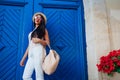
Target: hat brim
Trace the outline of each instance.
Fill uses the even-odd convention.
[[[42,15],[45,21],[45,25],[47,23],[47,19],[45,15],[45,14],[42,13],[42,12],[38,12],[34,14],[32,18],[33,23],[34,22],[35,16],[38,15]]]

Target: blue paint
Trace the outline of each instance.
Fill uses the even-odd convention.
[[[60,8],[72,9],[70,8],[75,9],[80,5],[78,3],[74,2],[68,2],[62,1],[64,2],[58,1],[49,1],[45,2],[39,2],[39,5],[42,5],[43,7],[50,8],[59,8],[62,9]]]
[[[21,6],[22,7],[26,5],[27,4],[29,4],[27,2],[23,2],[13,1],[0,1],[0,5],[4,5],[7,6],[5,5],[16,6]]]

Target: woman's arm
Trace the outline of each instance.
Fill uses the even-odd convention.
[[[20,62],[20,66],[24,66],[24,62],[28,54],[28,48],[27,48],[25,53],[23,57]]]
[[[40,40],[40,43],[45,46],[50,43],[49,41],[49,37],[47,29],[45,29],[45,37],[44,35],[45,40]]]
[[[36,38],[32,38],[32,41],[35,43],[40,43],[44,46],[45,46],[50,43],[49,41],[49,37],[47,29],[45,29],[45,34],[44,39],[45,37],[44,41],[43,39]]]

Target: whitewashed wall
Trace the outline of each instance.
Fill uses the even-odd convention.
[[[107,55],[108,52],[114,49],[120,49],[120,0],[83,0],[84,4],[85,19],[86,29],[86,36],[87,48],[87,52],[88,70],[89,80],[120,80],[120,76],[117,74],[112,78],[106,77],[108,76],[102,73],[99,73],[97,69],[96,64],[99,63],[99,58],[104,55]]]

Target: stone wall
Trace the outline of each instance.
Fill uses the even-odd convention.
[[[99,63],[99,58],[104,55],[107,55],[108,52],[114,49],[120,49],[120,4],[119,6],[120,0],[83,0],[84,6],[85,17],[86,31],[86,35],[87,51],[88,70],[88,74],[89,80],[116,80],[120,79],[120,77],[116,77],[116,76],[112,78],[106,77],[108,76],[102,73],[99,73],[97,69],[96,64]]]

